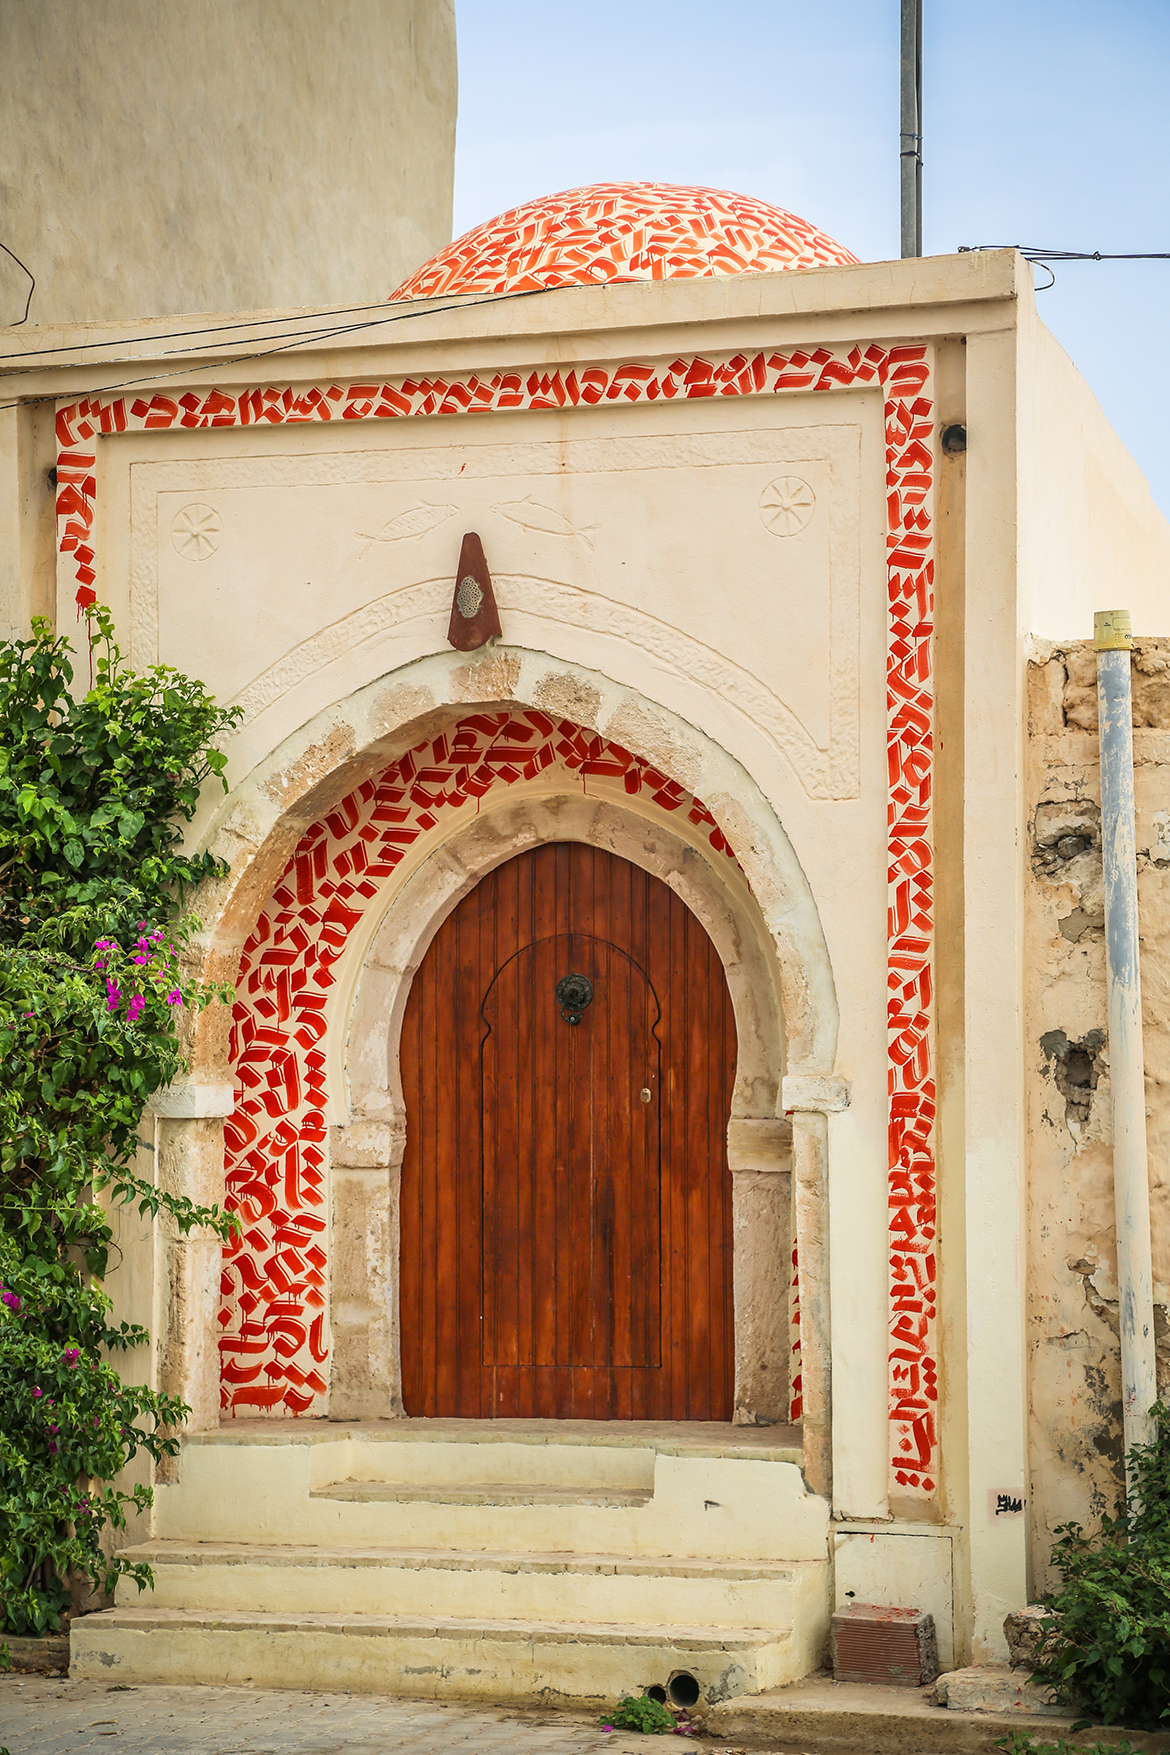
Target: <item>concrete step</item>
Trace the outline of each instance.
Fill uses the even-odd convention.
[[[739,1429],[718,1427],[710,1439],[665,1436],[660,1428],[622,1431],[596,1427],[592,1444],[512,1430],[487,1438],[482,1423],[390,1421],[371,1428],[337,1428],[326,1422],[268,1422],[260,1435],[224,1429],[183,1442],[177,1481],[157,1486],[151,1534],[162,1539],[333,1546],[626,1554],[822,1562],[827,1558],[828,1506],[808,1491],[788,1449],[735,1436]],[[515,1427],[558,1429],[555,1422],[516,1423]],[[416,1425],[433,1430],[428,1439],[410,1433]],[[449,1428],[470,1427],[465,1439]]]
[[[585,1505],[601,1508],[627,1508],[648,1503],[653,1497],[653,1485],[639,1489],[551,1486],[503,1482],[450,1486],[375,1480],[352,1479],[333,1483],[310,1490],[310,1498],[362,1504],[397,1503],[440,1505],[477,1505],[496,1506],[545,1505],[572,1508]]]
[[[580,1622],[345,1614],[200,1613],[171,1609],[117,1608],[81,1618],[71,1629],[72,1676],[108,1684],[193,1682],[309,1689],[326,1688],[419,1697],[605,1704],[686,1671],[697,1679],[705,1703],[776,1686],[807,1669],[807,1654],[769,1629],[608,1624],[582,1626]]]
[[[1072,1713],[1057,1717],[1019,1711],[963,1710],[932,1704],[932,1691],[876,1684],[837,1682],[823,1674],[773,1691],[763,1691],[715,1703],[706,1718],[706,1736],[720,1742],[794,1755],[815,1749],[821,1755],[993,1755],[1017,1736],[1050,1749],[1059,1741],[1061,1749],[1115,1748],[1125,1736],[1133,1750],[1163,1755],[1170,1750],[1170,1734],[1127,1731],[1096,1726],[1075,1733]]]
[[[589,1624],[685,1625],[710,1629],[768,1628],[772,1636],[788,1636],[799,1621],[823,1622],[828,1570],[824,1564],[625,1557],[621,1555],[474,1551],[154,1541],[124,1551],[130,1560],[150,1564],[155,1580],[153,1592],[141,1597],[132,1581],[120,1582],[116,1605],[209,1613],[370,1614]]]

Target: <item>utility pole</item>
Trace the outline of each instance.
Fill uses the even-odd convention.
[[[901,256],[905,258],[922,256],[922,0],[901,0],[900,161],[901,183]]]

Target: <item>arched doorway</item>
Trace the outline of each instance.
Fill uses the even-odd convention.
[[[728,1421],[734,1392],[731,1189],[726,1142],[736,1064],[735,1018],[721,962],[703,926],[666,884],[626,859],[580,842],[552,842],[515,856],[486,875],[443,922],[414,978],[403,1022],[400,1059],[406,1123],[401,1196],[401,1316],[403,1400],[408,1415]],[[568,975],[585,976],[589,991],[566,992],[557,985]]]

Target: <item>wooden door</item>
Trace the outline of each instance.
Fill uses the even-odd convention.
[[[730,1184],[725,1144],[736,1058],[734,1019],[721,963],[702,926],[668,887],[626,860],[578,843],[558,843],[521,854],[483,879],[441,926],[411,986],[400,1045],[407,1132],[401,1195],[401,1322],[404,1402],[409,1415],[729,1420],[733,1393]],[[593,995],[581,1009],[557,1002],[557,983],[570,974],[586,977]]]

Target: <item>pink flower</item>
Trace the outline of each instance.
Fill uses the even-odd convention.
[[[80,1348],[66,1348],[63,1354],[63,1361],[72,1369],[76,1368],[79,1362],[80,1356]]]
[[[39,1386],[34,1386],[33,1394],[34,1399],[39,1399],[43,1396],[43,1392]]]
[[[127,1022],[135,1023],[145,1005],[144,996],[137,994],[130,999],[127,1011]]]
[[[3,1304],[18,1314],[23,1306],[20,1297],[12,1291],[5,1290],[3,1294]]]
[[[112,1012],[117,1010],[121,1000],[121,992],[116,983],[111,977],[107,977],[107,1009]]]
[[[172,1006],[181,1006],[183,1003],[182,995],[179,989],[175,988],[168,993],[166,997],[168,1004]]]

